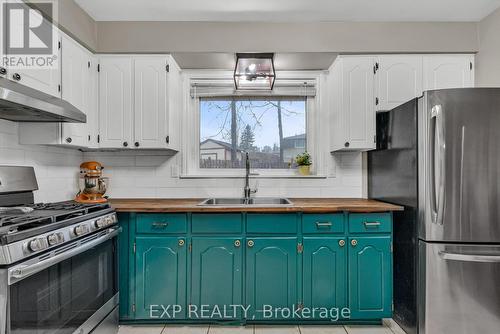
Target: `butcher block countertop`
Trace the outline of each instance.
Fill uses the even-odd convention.
[[[216,213],[235,212],[298,212],[315,213],[338,212],[344,211],[366,213],[373,212],[396,211],[402,211],[403,207],[369,199],[345,198],[289,198],[293,205],[289,206],[202,206],[197,205],[204,199],[135,199],[132,198],[128,199],[110,199],[111,206],[118,212],[160,212],[164,213],[173,212],[212,212]]]

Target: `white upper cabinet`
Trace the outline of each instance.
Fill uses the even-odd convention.
[[[54,31],[52,44],[53,52],[56,58],[51,60],[54,62],[54,66],[45,68],[17,68],[6,66],[5,67],[6,72],[5,77],[21,84],[37,90],[57,97],[61,97],[61,49],[59,30],[55,27],[51,27]],[[11,37],[17,40],[21,43],[26,43],[27,40],[21,20],[15,20],[19,23],[16,27],[14,23],[10,28],[9,33]],[[30,22],[38,22],[43,20],[39,12],[31,10],[29,12],[30,18]],[[28,6],[21,1],[17,2],[24,7],[28,10]],[[9,57],[7,50],[2,51]],[[44,43],[42,40],[38,43]]]
[[[461,88],[474,87],[474,55],[454,55],[424,55],[423,58],[424,80],[424,90],[428,90],[452,88]]]
[[[378,57],[375,69],[376,75],[376,110],[390,110],[399,105],[421,95],[423,91],[423,79],[422,62],[423,60],[421,55],[384,55]]]
[[[94,91],[97,86],[97,69],[91,53],[66,35],[62,33],[61,46],[62,98],[87,115],[87,123],[20,123],[20,143],[29,144],[60,145],[82,147],[92,147],[95,140],[95,136],[97,123],[95,119],[97,116],[97,96]]]
[[[366,56],[339,56],[331,69],[331,88],[333,91],[331,97],[331,102],[333,109],[333,114],[332,119],[333,123],[332,146],[332,151],[341,150],[366,150],[373,149],[375,145],[374,141],[375,131],[375,104],[374,87],[375,79],[374,68],[376,61],[376,57]]]
[[[118,148],[177,149],[178,113],[180,113],[177,102],[180,98],[179,85],[179,68],[171,56],[165,55],[160,56],[150,55],[124,56],[102,56],[100,62],[99,83],[99,134],[100,140],[99,147],[106,148]]]
[[[79,146],[89,146],[92,139],[93,128],[96,125],[91,122],[97,113],[97,109],[93,99],[96,99],[92,91],[97,84],[95,73],[95,65],[93,66],[92,61],[93,55],[77,43],[65,35],[62,36],[62,98],[86,114],[87,118],[87,123],[62,123],[62,139],[65,144]]]
[[[133,59],[129,56],[101,56],[99,63],[99,146],[109,148],[125,148],[133,146],[133,130],[132,126],[133,116],[133,107],[132,103],[133,91],[133,84],[132,80],[133,72]]]
[[[168,62],[167,57],[162,56],[158,57],[143,57],[134,59],[134,72],[135,76],[134,81],[135,98],[134,109],[135,122],[134,127],[135,147],[150,148],[154,148],[167,147],[167,135],[168,120],[167,97],[167,68]]]

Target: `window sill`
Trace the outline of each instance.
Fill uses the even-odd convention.
[[[250,179],[326,179],[328,175],[318,174],[313,175],[309,175],[305,176],[301,175],[250,175]],[[224,179],[240,179],[245,178],[245,175],[225,175],[203,174],[181,174],[178,178],[185,179],[215,179],[219,178]]]

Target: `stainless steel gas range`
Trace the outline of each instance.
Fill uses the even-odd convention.
[[[55,333],[59,334],[114,333],[118,332],[118,327],[117,236],[120,231],[116,214],[108,204],[83,204],[71,201],[45,204],[34,204],[33,192],[38,189],[33,167],[0,166],[0,334],[17,334],[24,333],[42,334]]]

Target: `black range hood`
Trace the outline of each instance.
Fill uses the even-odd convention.
[[[86,115],[81,111],[68,102],[61,99],[28,87],[4,78],[0,78],[0,118],[18,122],[55,122],[86,123]]]

